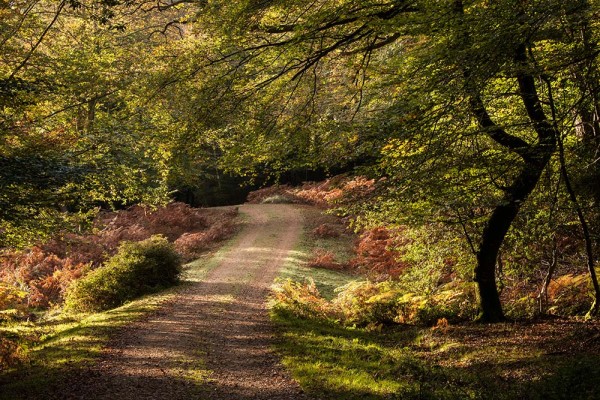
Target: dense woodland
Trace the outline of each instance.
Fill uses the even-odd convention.
[[[323,205],[360,235],[354,261],[342,267],[369,277],[369,288],[352,287],[344,293],[424,293],[445,310],[423,320],[434,324],[440,318],[494,322],[550,315],[595,319],[600,311],[600,289],[597,276],[600,247],[600,3],[594,0],[414,0],[306,1],[284,0],[204,1],[188,0],[0,0],[0,243],[4,270],[0,306],[9,310],[25,298],[31,311],[61,305],[69,284],[90,272],[118,250],[115,242],[103,256],[75,259],[83,243],[98,243],[108,213],[138,205],[152,211],[175,199],[195,205],[216,205],[239,201],[240,190],[345,174],[324,183],[295,188],[280,185],[266,191],[297,201]],[[29,260],[35,255],[47,265],[46,275],[15,273],[23,265],[32,270],[43,263]],[[181,204],[172,206],[182,224],[195,210]],[[161,230],[121,236],[125,240],[142,240],[157,232],[177,240]],[[187,230],[188,236],[214,225],[209,217]],[[234,229],[222,222],[210,235],[223,238]],[[65,271],[44,291],[42,280]],[[320,254],[321,264],[340,266],[328,255]]]

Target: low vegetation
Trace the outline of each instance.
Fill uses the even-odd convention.
[[[312,266],[311,254],[316,248],[346,263],[353,258],[353,236],[315,237],[314,227],[322,223],[322,218],[306,210],[307,228],[302,242],[294,257],[289,260],[271,296],[271,316],[277,327],[282,339],[277,346],[286,365],[305,390],[321,399],[516,399],[594,399],[600,372],[597,361],[600,354],[600,326],[598,322],[558,318],[491,325],[472,323],[477,311],[474,284],[457,280],[441,284],[432,292],[415,292],[408,279],[367,280],[358,273]]]
[[[177,283],[181,272],[181,260],[174,248],[164,236],[152,236],[151,238],[138,242],[125,242],[120,245],[117,253],[104,264],[70,285],[66,293],[65,302],[66,309],[83,312],[94,312],[106,310],[119,306],[142,295],[164,289]]]
[[[121,307],[100,313],[86,314],[52,315],[38,321],[5,323],[1,328],[2,334],[9,340],[13,341],[19,350],[16,354],[18,358],[2,366],[0,377],[0,399],[29,398],[44,398],[67,379],[76,382],[77,377],[76,372],[86,364],[94,361],[100,354],[110,336],[115,334],[120,328],[132,323],[155,310],[173,296],[173,292],[164,292],[158,295],[148,296],[130,302]]]
[[[407,325],[377,330],[345,326],[315,317],[305,318],[280,309],[274,309],[271,315],[283,338],[278,347],[286,365],[304,388],[320,399],[526,399],[595,399],[600,372],[598,365],[598,324],[563,321],[539,322],[527,324],[501,324],[493,326],[474,324],[451,325],[441,324],[432,328]]]
[[[84,385],[87,378],[85,365],[95,361],[110,338],[122,328],[151,313],[173,298],[181,286],[172,288],[128,302],[124,305],[110,310],[96,313],[47,313],[36,321],[7,321],[2,324],[0,331],[4,340],[1,349],[5,350],[5,343],[9,343],[12,351],[3,351],[2,355],[10,355],[11,360],[1,359],[5,362],[0,369],[0,399],[11,400],[15,398],[50,398],[55,388],[63,390],[65,381],[71,381],[74,387],[79,384]],[[188,283],[201,281],[209,270],[214,268],[228,247],[227,243],[215,253],[207,254],[191,263],[184,265],[181,277],[184,286]],[[162,247],[165,243],[159,239],[159,243]]]
[[[118,212],[100,212],[93,222],[90,230],[83,233],[62,232],[45,242],[24,250],[13,250],[5,249],[0,251],[0,319],[12,317],[28,318],[33,313],[62,305],[64,296],[70,284],[99,267],[116,254],[121,243],[143,241],[154,235],[162,235],[172,244],[183,261],[191,261],[214,244],[227,238],[235,231],[235,218],[238,212],[234,209],[220,210],[196,209],[181,203],[172,203],[164,207],[153,209],[136,206]]]
[[[4,250],[0,255],[0,368],[5,369],[28,361],[30,350],[47,342],[46,338],[59,333],[64,322],[58,323],[55,331],[52,321],[74,318],[71,314],[103,311],[120,306],[145,294],[169,287],[179,281],[182,261],[191,261],[233,234],[236,229],[237,209],[214,210],[196,209],[180,203],[171,203],[165,207],[150,209],[139,206],[116,212],[100,212],[88,233],[63,233],[46,242],[25,250]],[[81,321],[82,316],[78,316],[75,321]]]
[[[338,299],[332,301],[328,308],[333,319],[348,318],[350,323],[369,324],[400,322],[435,324],[437,319],[444,318],[452,322],[472,320],[478,316],[477,288],[473,281],[472,267],[474,256],[466,241],[457,240],[455,228],[444,223],[436,222],[410,224],[407,220],[395,223],[381,221],[382,216],[373,213],[379,193],[387,188],[385,180],[379,182],[362,177],[340,175],[322,182],[309,182],[297,187],[282,185],[261,189],[248,195],[251,201],[260,202],[274,197],[285,198],[294,203],[316,205],[330,216],[311,216],[307,242],[313,241],[307,266],[343,272],[369,280],[337,290]],[[530,253],[521,255],[519,249],[502,256],[498,266],[500,295],[507,316],[512,319],[525,320],[545,315],[565,317],[585,317],[593,302],[593,289],[588,274],[581,270],[581,244],[567,237],[569,229],[555,233],[554,254],[549,260],[545,249],[546,243],[526,243]],[[283,291],[292,297],[313,296],[311,285],[293,283]],[[370,312],[355,310],[358,305],[378,310],[389,316],[380,321],[368,316]],[[332,251],[335,242],[347,242],[346,252]],[[517,230],[507,239],[516,245],[523,240]]]

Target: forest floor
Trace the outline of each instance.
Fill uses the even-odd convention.
[[[99,359],[76,372],[46,393],[44,397],[60,399],[215,399],[304,399],[305,395],[279,362],[279,358],[273,351],[275,336],[265,305],[269,289],[280,268],[298,241],[303,227],[302,215],[298,207],[284,204],[240,205],[244,226],[231,245],[221,253],[217,264],[207,273],[195,282],[188,283],[157,310],[144,318],[122,329],[110,339]],[[185,280],[194,282],[193,276]]]
[[[272,282],[277,276],[302,281],[311,278],[325,297],[335,296],[334,289],[360,277],[325,269],[309,268],[307,262],[318,248],[329,249],[341,260],[351,253],[353,237],[320,238],[312,234],[314,227],[327,222],[319,209],[285,204],[240,205],[244,224],[238,235],[219,251],[188,265],[183,286],[149,298],[153,305],[134,319],[124,316],[143,307],[134,303],[95,317],[78,329],[69,329],[39,350],[30,369],[0,379],[0,399],[201,399],[205,400],[246,399],[450,399],[600,399],[595,386],[600,379],[600,322],[553,319],[490,325],[467,323],[442,327],[390,326],[374,331],[318,319],[304,319],[275,310],[268,315],[266,301]],[[83,332],[95,338],[111,318],[123,321],[120,328],[109,328],[108,341],[99,342],[97,353],[83,356],[85,362],[71,361],[76,353],[68,344],[76,345]],[[64,367],[52,371],[49,359],[67,358]],[[91,344],[82,342],[80,347],[88,349]]]

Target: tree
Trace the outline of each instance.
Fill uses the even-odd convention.
[[[166,123],[160,114],[160,103],[148,104],[153,87],[147,73],[156,59],[144,55],[164,46],[165,39],[175,40],[180,36],[164,27],[174,18],[172,12],[146,14],[146,18],[139,18],[133,5],[110,1],[63,2],[31,1],[0,3],[2,30],[0,37],[0,162],[0,247],[25,245],[41,240],[57,229],[74,229],[84,223],[98,206],[120,206],[139,201],[151,203],[164,202],[168,197],[166,161],[170,158]]]
[[[240,115],[247,117],[244,126],[236,125],[235,131],[240,132],[260,149],[270,142],[280,147],[308,133],[308,140],[295,145],[305,149],[318,138],[318,123],[327,112],[321,107],[308,105],[317,100],[319,90],[340,87],[340,81],[330,78],[338,73],[354,74],[355,90],[345,92],[352,101],[338,101],[338,110],[353,108],[354,112],[337,114],[358,121],[350,130],[370,125],[373,113],[383,115],[375,127],[380,144],[375,153],[386,146],[409,142],[433,151],[420,152],[424,160],[420,165],[436,162],[438,167],[433,176],[441,176],[439,160],[459,174],[469,168],[459,159],[467,155],[478,178],[463,181],[469,185],[473,207],[485,218],[475,239],[476,265],[473,272],[479,288],[482,320],[493,322],[504,319],[496,281],[496,266],[502,244],[522,206],[533,192],[556,151],[559,136],[576,134],[568,113],[582,100],[593,105],[594,90],[581,91],[581,99],[573,97],[571,68],[583,68],[590,79],[596,60],[593,27],[581,24],[594,6],[584,2],[564,3],[552,0],[533,2],[506,0],[495,2],[473,0],[437,2],[425,1],[354,1],[305,3],[293,1],[214,3],[201,9],[208,17],[199,20],[199,28],[225,38],[220,55],[213,58],[206,66],[225,65],[240,99],[256,94]],[[306,114],[304,129],[285,130],[287,114]],[[268,100],[263,108],[257,106],[256,99],[280,98],[285,89],[292,100],[276,103]],[[562,100],[553,111],[548,105],[551,91],[559,92]],[[582,37],[567,34],[575,26],[565,21],[578,21],[585,31]],[[475,202],[482,187],[490,188],[483,204]],[[456,150],[460,143],[470,143],[471,150]],[[246,156],[253,153],[250,146],[241,147]],[[574,49],[587,48],[582,57]],[[341,129],[333,132],[341,140]]]

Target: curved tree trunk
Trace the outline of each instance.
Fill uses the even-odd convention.
[[[487,222],[482,235],[477,256],[477,262],[474,279],[478,284],[481,312],[479,320],[483,322],[499,322],[505,320],[496,283],[496,262],[500,248],[508,231],[519,211],[521,205],[533,190],[537,184],[550,156],[543,158],[537,162],[531,162],[525,163],[512,186],[506,189],[504,199],[494,210]]]
[[[467,88],[470,98],[469,105],[481,128],[491,139],[508,150],[520,156],[523,162],[516,178],[508,188],[503,189],[504,195],[501,201],[495,208],[487,222],[483,231],[478,250],[474,278],[478,285],[481,311],[479,320],[483,322],[499,322],[505,320],[496,283],[496,260],[505,237],[519,211],[522,204],[533,191],[556,148],[558,132],[546,116],[539,98],[534,77],[528,71],[526,47],[524,43],[516,50],[515,63],[523,69],[516,76],[519,87],[519,93],[531,124],[537,135],[538,139],[536,143],[532,144],[507,132],[492,120],[477,89],[469,85],[469,74],[466,70]]]

